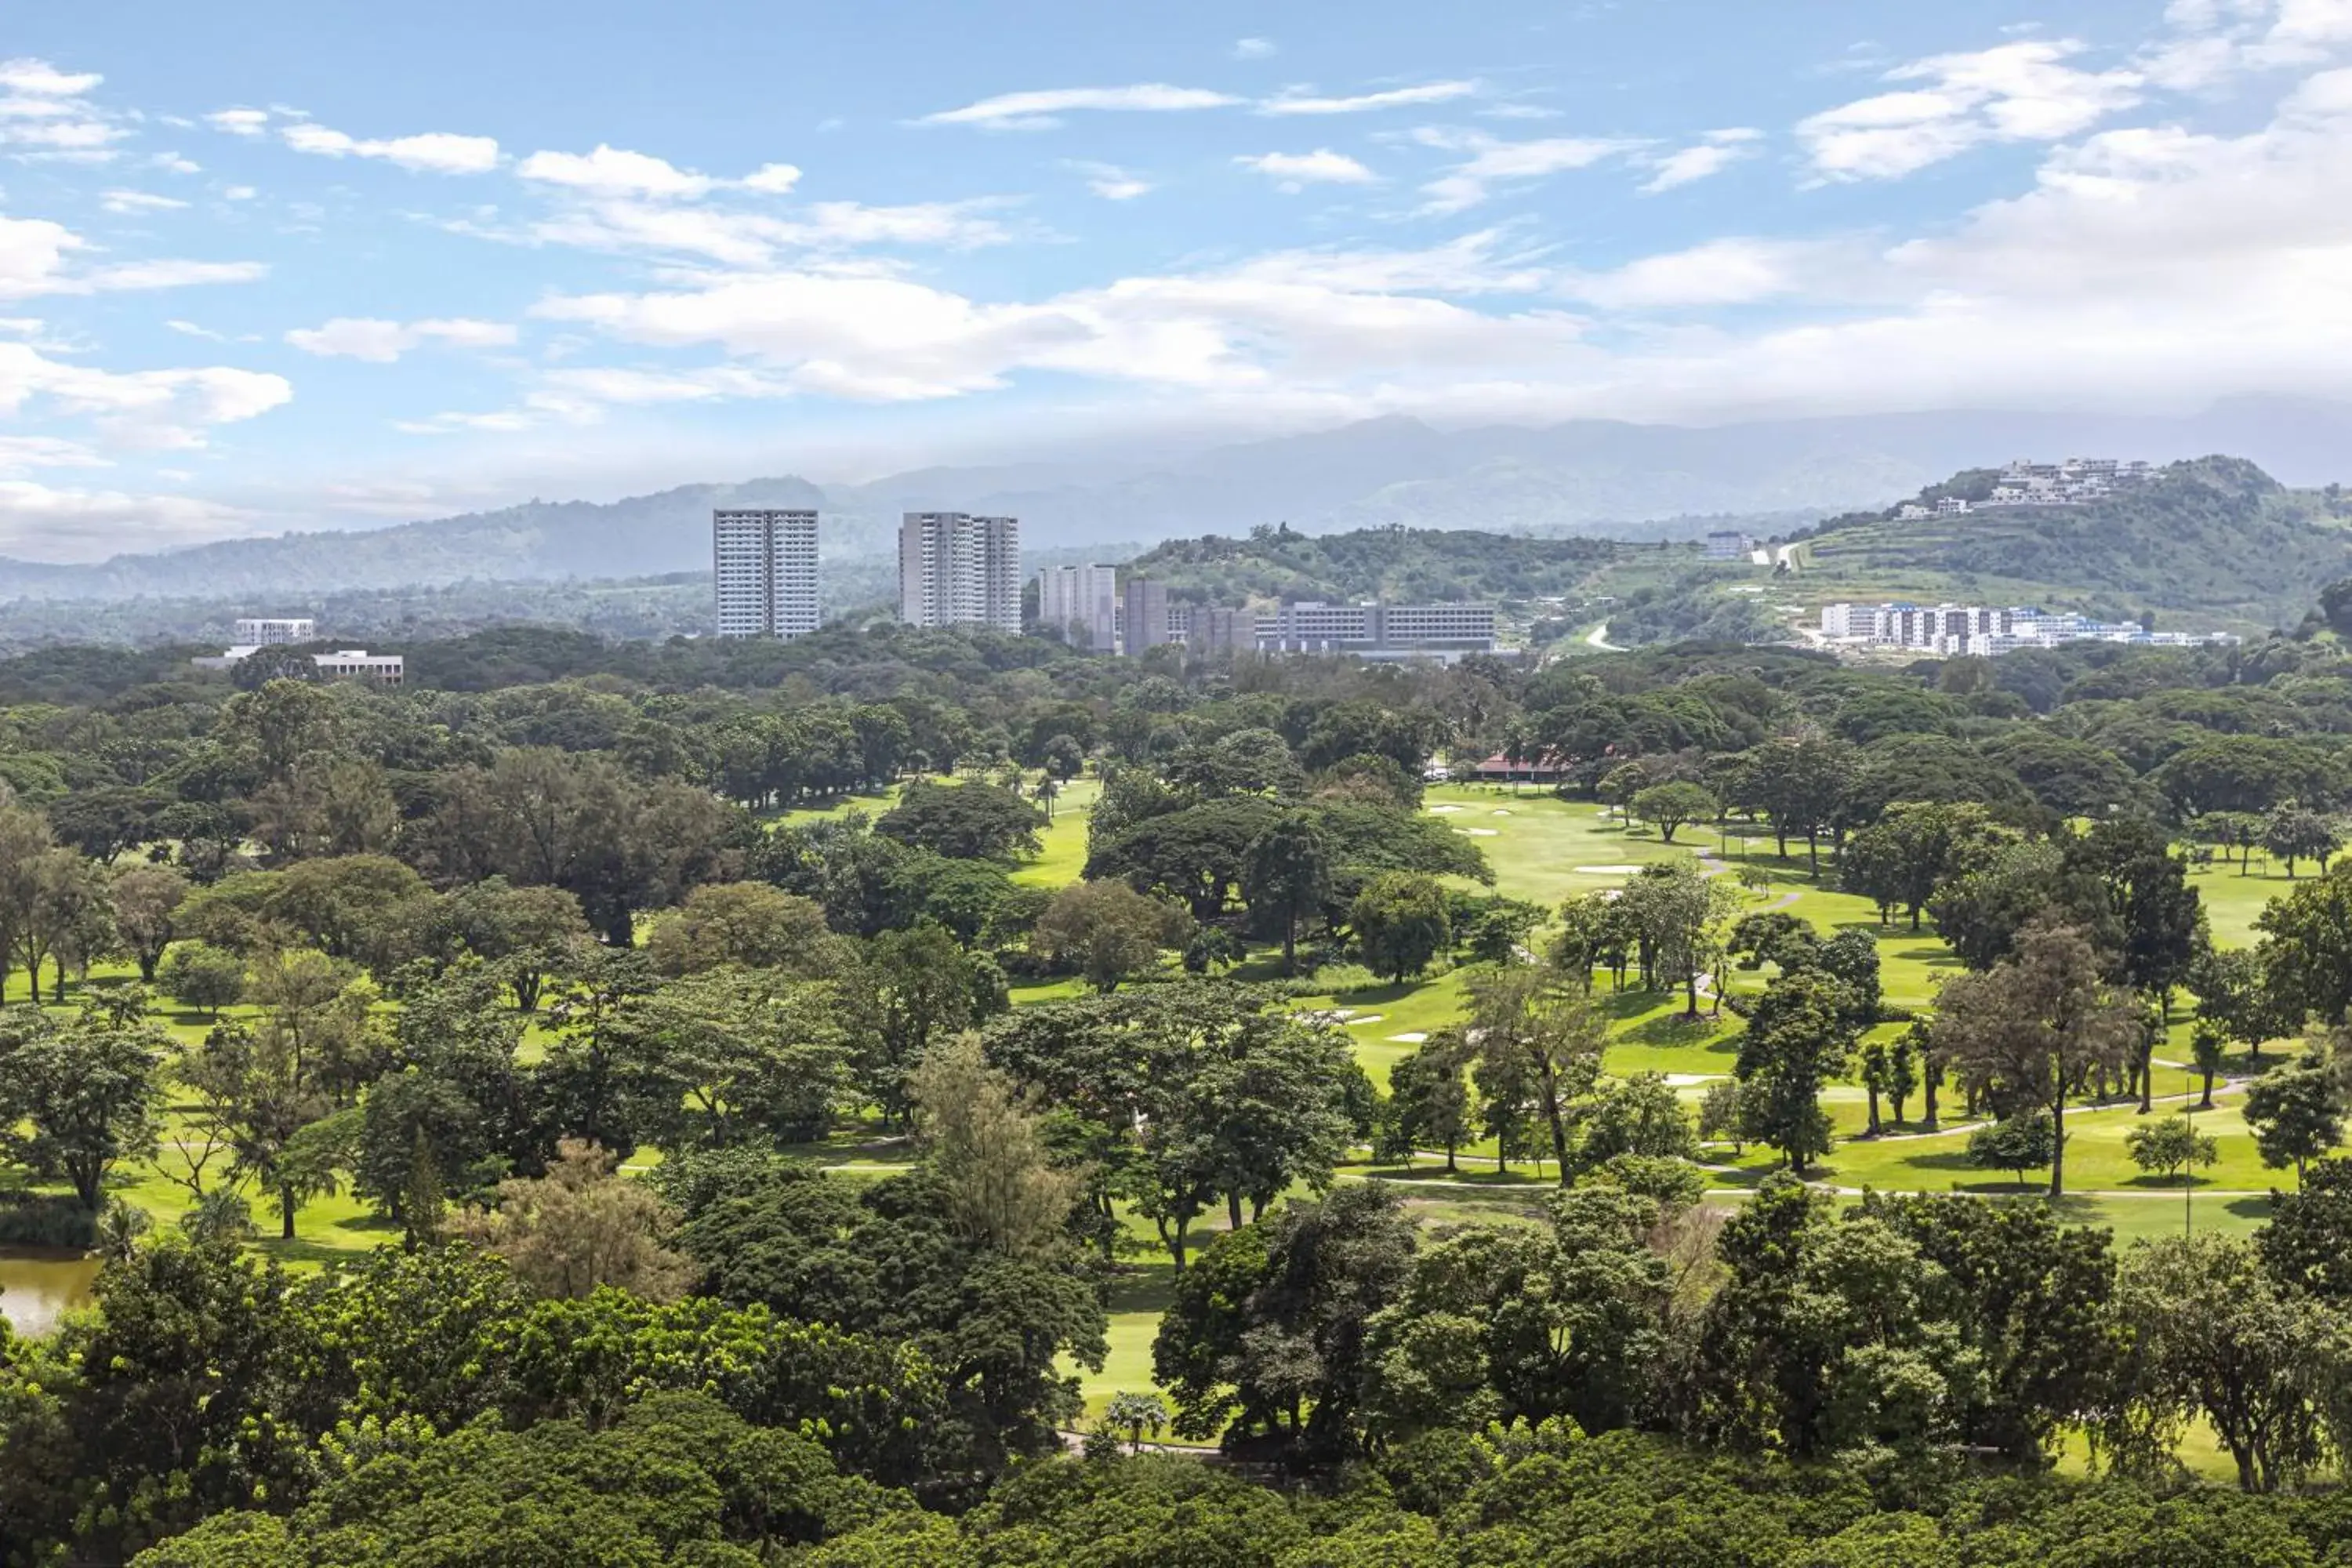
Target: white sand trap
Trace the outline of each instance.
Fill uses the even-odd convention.
[[[1424,810],[1430,814],[1449,814],[1460,812],[1467,808],[1461,805],[1453,804],[1438,804],[1425,806]]]
[[[1671,1087],[1688,1087],[1713,1082],[1722,1076],[1687,1073],[1669,1073],[1663,1076],[1664,1083]]]
[[[1453,830],[1463,835],[1480,837],[1499,837],[1498,831],[1491,828],[1471,827],[1458,827]]]
[[[1632,875],[1639,872],[1643,868],[1637,864],[1619,864],[1615,865],[1582,865],[1572,868],[1577,873],[1591,875]]]
[[[1346,1021],[1349,1027],[1363,1026],[1381,1022],[1384,1016],[1377,1014],[1370,1014],[1350,1017]]]
[[[1506,808],[1495,808],[1490,815],[1500,816],[1509,816],[1515,814]]]
[[[1410,1031],[1388,1037],[1389,1041],[1395,1043],[1418,1044],[1425,1043],[1428,1037],[1426,1032]]]

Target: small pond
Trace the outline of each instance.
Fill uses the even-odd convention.
[[[0,1248],[0,1313],[18,1335],[45,1335],[64,1311],[88,1304],[99,1265],[97,1258],[70,1250],[37,1248]]]

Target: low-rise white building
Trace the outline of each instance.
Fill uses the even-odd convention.
[[[316,620],[309,617],[239,617],[233,622],[233,643],[237,646],[256,647],[297,644],[316,640]]]
[[[404,685],[404,656],[371,654],[364,650],[347,649],[310,655],[320,679],[350,679],[365,680],[391,688]],[[258,652],[263,645],[243,644],[226,647],[220,656],[194,658],[190,662],[194,668],[214,670],[229,670]]]
[[[2049,612],[2033,606],[1924,605],[1895,602],[1874,605],[1842,602],[1823,605],[1819,626],[1825,639],[1873,646],[1907,648],[1937,655],[1996,655],[2024,647],[2052,647],[2069,641],[2097,640],[2144,646],[2183,647],[2235,643],[2242,640],[2231,633],[2151,632],[2134,622],[2106,623],[2068,612]]]

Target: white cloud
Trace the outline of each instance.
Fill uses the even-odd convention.
[[[16,416],[34,405],[68,418],[89,418],[113,446],[151,449],[200,447],[210,426],[249,420],[291,398],[291,385],[277,375],[226,367],[111,372],[49,358],[31,344],[0,342],[0,413]]]
[[[41,58],[19,58],[0,62],[0,144],[34,150],[17,154],[21,158],[104,163],[114,156],[109,144],[130,134],[86,100],[104,79],[96,73],[68,73]]]
[[[521,178],[602,195],[696,199],[709,193],[718,183],[707,175],[678,169],[661,158],[601,144],[587,155],[540,151],[522,160],[515,171]]]
[[[79,97],[92,91],[104,79],[97,73],[64,73],[46,60],[33,58],[17,58],[0,62],[0,91],[29,99],[54,99]]]
[[[1587,168],[1612,157],[1640,150],[1643,142],[1623,138],[1567,137],[1507,142],[1480,132],[1426,128],[1414,134],[1423,145],[1471,153],[1472,157],[1423,186],[1424,212],[1442,215],[1463,211],[1488,200],[1498,184],[1541,179],[1556,174]]]
[[[258,193],[255,186],[241,184],[233,184],[224,188],[221,194],[226,200],[233,201],[244,201],[255,199]]]
[[[166,328],[184,335],[217,342],[252,342],[263,341],[259,336],[252,334],[233,335],[184,320],[172,319],[165,321]]]
[[[83,294],[257,280],[267,274],[266,264],[247,262],[223,263],[165,259],[118,264],[79,272],[69,264],[77,254],[89,248],[86,242],[63,226],[45,219],[16,219],[0,216],[0,299],[50,294]]]
[[[782,251],[832,251],[879,244],[966,249],[1004,243],[1013,236],[990,212],[1001,205],[993,200],[883,205],[841,201],[813,204],[793,216],[618,199],[592,201],[532,225],[528,237],[538,242],[605,250],[635,250],[698,258],[725,266],[751,268],[769,266]]]
[[[1234,95],[1209,89],[1183,88],[1162,83],[1145,83],[1117,87],[1099,87],[1021,91],[994,96],[958,108],[924,116],[919,124],[969,124],[994,130],[1047,129],[1060,123],[1059,115],[1076,110],[1171,112],[1224,107],[1244,101]]]
[[[783,272],[734,274],[656,293],[555,296],[534,313],[593,327],[625,342],[661,348],[716,347],[758,377],[736,384],[698,378],[682,386],[657,385],[673,395],[779,395],[791,391],[877,402],[950,397],[996,389],[1021,371],[1060,372],[1143,385],[1221,393],[1271,389],[1286,383],[1345,384],[1415,373],[1486,374],[1541,364],[1582,337],[1582,322],[1556,310],[1493,316],[1411,290],[1496,269],[1488,238],[1476,245],[1407,255],[1299,253],[1220,270],[1126,279],[1033,303],[987,303],[905,278]]]
[[[772,163],[762,165],[739,183],[742,188],[764,195],[785,195],[795,187],[802,176],[802,172],[797,166],[783,163]]]
[[[1380,176],[1356,159],[1327,148],[1305,153],[1273,153],[1235,157],[1234,163],[1273,178],[1283,191],[1296,193],[1310,183],[1369,184],[1379,183]]]
[[[1907,63],[1883,73],[1884,81],[1923,84],[1875,95],[1807,117],[1795,127],[1817,178],[1833,181],[1895,179],[1987,143],[2061,140],[2087,130],[2105,116],[2140,102],[2147,79],[2137,69],[2084,70],[2064,63],[2084,51],[2075,39],[2016,41],[1973,53],[1947,54]]]
[[[481,174],[496,169],[500,159],[499,145],[495,139],[436,132],[383,140],[362,140],[314,123],[299,122],[278,128],[284,143],[300,153],[339,158],[349,156],[383,160],[414,172],[461,174]]]
[[[1272,40],[1260,37],[1247,37],[1236,40],[1232,48],[1233,57],[1237,59],[1249,60],[1271,58],[1279,52],[1278,47]]]
[[[516,328],[508,324],[464,319],[425,320],[408,323],[373,318],[335,318],[314,329],[296,329],[284,334],[287,343],[306,353],[323,357],[349,357],[374,363],[392,363],[411,350],[431,342],[470,348],[511,346],[517,340]]]
[[[558,186],[588,197],[695,201],[721,189],[740,189],[769,195],[786,195],[797,185],[803,171],[790,163],[770,163],[740,180],[730,181],[680,169],[658,157],[600,143],[591,153],[578,154],[542,151],[532,153],[517,165],[516,173],[525,180]]]
[[[1112,202],[1131,200],[1150,193],[1156,187],[1150,181],[1118,165],[1087,161],[1068,161],[1066,165],[1087,176],[1088,188],[1095,195]]]
[[[1260,103],[1258,112],[1271,115],[1326,115],[1360,112],[1449,101],[1475,95],[1481,90],[1481,84],[1473,80],[1445,80],[1349,97],[1321,97],[1304,90],[1293,90]]]
[[[1732,237],[1709,241],[1685,250],[1643,258],[1606,272],[1570,272],[1559,281],[1562,293],[1608,309],[1635,310],[1738,305],[1803,293],[1823,295],[1832,291],[1825,274],[1843,258],[1843,246]]]
[[[270,118],[268,110],[236,107],[207,113],[204,120],[216,129],[231,134],[247,137],[257,137],[263,134]]]
[[[1649,165],[1655,173],[1639,188],[1646,194],[1655,194],[1708,178],[1737,162],[1753,155],[1763,133],[1752,128],[1729,128],[1707,132],[1700,142],[1655,158]]]
[[[187,201],[130,189],[110,189],[102,194],[101,205],[107,212],[123,215],[129,215],[184,209],[189,205]]]
[[[121,552],[132,539],[140,548],[157,548],[216,537],[253,520],[253,514],[242,509],[193,497],[56,488],[23,479],[0,479],[0,554],[60,563],[101,560]]]
[[[93,270],[69,292],[138,290],[260,281],[269,275],[269,264],[258,262],[213,262],[165,258],[148,261],[123,263]]]
[[[32,470],[62,468],[86,468],[110,467],[108,460],[84,443],[47,436],[0,437],[0,477],[15,477]]]
[[[155,154],[149,159],[150,165],[169,173],[183,174],[194,174],[201,172],[201,165],[175,153],[167,152]]]

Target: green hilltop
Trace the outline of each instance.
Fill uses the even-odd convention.
[[[2082,505],[2026,507],[1990,505],[2000,471],[1970,468],[1918,493],[1922,504],[1954,495],[1972,503],[1968,512],[1904,520],[1900,507],[1833,518],[1799,536],[1804,597],[1813,604],[1843,597],[1944,597],[1988,603],[2032,602],[2118,619],[2152,610],[2183,612],[2218,627],[2253,631],[2292,622],[2307,605],[2315,585],[2352,574],[2352,501],[2339,489],[2290,489],[2244,458],[2211,457],[2167,465],[2147,480]]]

